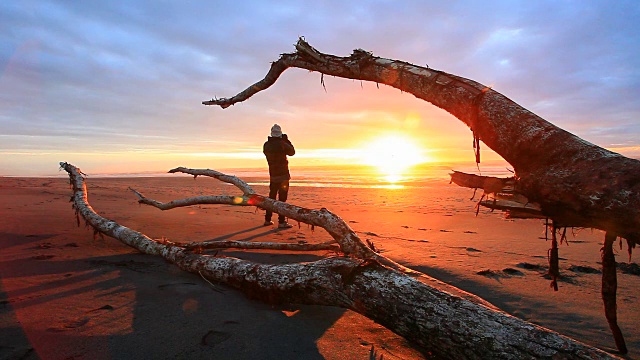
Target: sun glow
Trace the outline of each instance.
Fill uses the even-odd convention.
[[[363,151],[362,159],[363,163],[371,166],[375,166],[384,177],[386,181],[393,183],[400,181],[406,173],[410,167],[427,161],[428,159],[424,156],[422,148],[415,143],[411,137],[405,135],[395,134],[378,138],[371,142]]]

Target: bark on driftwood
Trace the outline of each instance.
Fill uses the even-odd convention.
[[[305,69],[343,78],[364,80],[389,85],[427,101],[447,111],[469,126],[475,137],[499,154],[514,167],[517,191],[540,205],[544,214],[555,220],[558,226],[599,228],[634,242],[640,237],[640,161],[628,158],[590,143],[548,122],[494,90],[475,81],[441,71],[396,60],[381,58],[358,48],[349,57],[339,57],[319,52],[301,38],[296,45],[296,52],[281,55],[264,78],[233,97],[203,101],[204,105],[218,105],[224,108],[244,100],[274,84],[280,75],[290,67]]]
[[[376,82],[392,86],[444,109],[469,126],[473,134],[476,161],[480,163],[480,140],[510,163],[516,172],[513,181],[514,193],[524,197],[523,204],[535,204],[535,214],[552,220],[554,228],[580,227],[601,229],[614,238],[619,237],[626,239],[630,251],[640,240],[640,161],[628,158],[588,142],[548,122],[496,91],[475,81],[441,71],[396,60],[381,58],[359,48],[347,57],[340,57],[319,52],[301,37],[296,44],[294,53],[283,54],[273,63],[265,78],[232,97],[202,101],[206,105],[218,105],[225,108],[245,100],[274,84],[287,68],[300,68],[338,77]],[[621,332],[613,330],[620,351],[626,352]],[[605,301],[606,313],[616,312],[609,301]],[[484,185],[493,188],[496,182],[481,185],[488,192]],[[615,289],[609,284],[603,278],[603,285]],[[490,201],[482,205],[491,205]],[[607,319],[616,319],[608,315]]]
[[[239,184],[244,194],[238,197],[245,201],[229,201],[227,197],[201,197],[173,204],[218,203],[257,207],[283,213],[294,220],[322,227],[332,235],[343,252],[351,256],[329,257],[316,262],[280,265],[266,265],[230,257],[216,256],[198,253],[172,242],[153,240],[143,234],[100,216],[90,207],[86,186],[80,170],[71,164],[61,163],[61,167],[68,172],[73,190],[73,207],[95,231],[117,239],[144,253],[161,256],[186,271],[198,273],[210,280],[236,288],[249,296],[273,303],[296,303],[337,306],[354,310],[427,349],[434,354],[443,358],[472,359],[610,359],[614,356],[541,327],[506,314],[469,294],[464,299],[441,289],[455,289],[417,272],[406,273],[384,265],[378,259],[390,264],[394,262],[370,251],[362,250],[367,248],[343,220],[326,210],[310,210],[268,199],[254,193],[248,185],[236,178],[207,170],[192,170],[182,168],[182,172],[211,175],[221,180]],[[161,208],[165,205],[137,194],[140,202]]]

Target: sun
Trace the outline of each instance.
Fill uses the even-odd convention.
[[[428,161],[423,154],[423,150],[409,135],[396,134],[376,138],[363,149],[362,160],[364,164],[376,167],[381,174],[384,175],[386,180],[390,182],[395,182],[399,181],[408,169],[413,166]]]

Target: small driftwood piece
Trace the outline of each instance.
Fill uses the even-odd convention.
[[[270,210],[277,214],[281,214],[296,221],[316,227],[322,227],[337,241],[341,251],[346,255],[364,259],[371,259],[382,263],[395,269],[405,272],[413,271],[378,254],[362,242],[357,235],[342,219],[325,208],[318,210],[311,210],[288,203],[278,201],[258,194],[244,181],[234,176],[223,174],[214,170],[204,169],[194,169],[179,167],[169,171],[169,173],[183,173],[191,175],[212,177],[224,182],[232,184],[239,188],[244,193],[239,196],[202,196],[172,201],[167,203],[161,203],[145,197],[138,192],[132,189],[138,197],[140,203],[156,207],[162,210],[168,210],[173,208],[198,204],[222,204],[242,206],[253,206],[266,210]]]
[[[351,250],[355,241],[362,243],[357,248],[366,247],[340,218],[325,210],[316,212],[265,199],[250,205],[269,207],[297,220],[319,225],[332,234],[342,250],[350,250],[349,256],[326,258],[315,262],[280,265],[260,264],[236,258],[195,253],[168,241],[155,241],[143,234],[100,216],[90,206],[85,182],[79,169],[69,163],[60,163],[61,167],[68,172],[73,190],[73,207],[95,231],[114,238],[146,254],[158,255],[186,271],[197,273],[213,282],[233,287],[251,297],[270,303],[294,303],[337,306],[353,310],[377,322],[439,357],[462,359],[614,359],[613,355],[509,315],[468,294],[466,299],[441,289],[448,289],[455,293],[463,292],[424,275],[408,274],[384,265],[366,252]],[[244,189],[244,196],[251,192]]]
[[[459,186],[476,189],[483,189],[484,193],[477,204],[494,210],[499,210],[507,212],[508,216],[520,218],[546,218],[543,214],[539,204],[530,202],[524,195],[516,192],[514,188],[515,181],[514,177],[502,178],[469,174],[457,171],[454,171],[450,174],[451,178],[451,182]],[[494,198],[486,198],[490,193]]]
[[[620,328],[617,323],[617,306],[616,299],[617,285],[616,262],[613,249],[613,244],[617,238],[616,234],[606,233],[605,238],[604,245],[602,249],[602,282],[601,293],[605,308],[605,315],[617,346],[621,353],[627,353],[626,343]]]

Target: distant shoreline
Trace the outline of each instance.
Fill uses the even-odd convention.
[[[376,186],[393,184],[397,183],[407,186],[416,180],[437,179],[448,179],[450,171],[454,170],[482,175],[505,177],[513,176],[512,170],[505,161],[486,161],[477,166],[472,162],[442,162],[426,163],[414,166],[405,173],[401,174],[399,182],[390,182],[385,180],[385,174],[380,173],[375,167],[363,165],[345,165],[291,166],[290,171],[292,175],[292,185],[300,185],[313,183],[324,184],[356,184],[365,185],[370,184]],[[155,170],[138,172],[100,173],[85,172],[88,178],[140,178],[175,177],[180,175],[168,173],[168,169],[163,171]],[[261,182],[268,181],[268,168],[235,168],[219,169],[212,166],[209,169],[236,176],[244,180],[250,179]],[[0,178],[66,178],[67,174],[61,171],[54,174],[26,175],[2,175]],[[82,164],[73,164],[79,166],[82,170]]]

